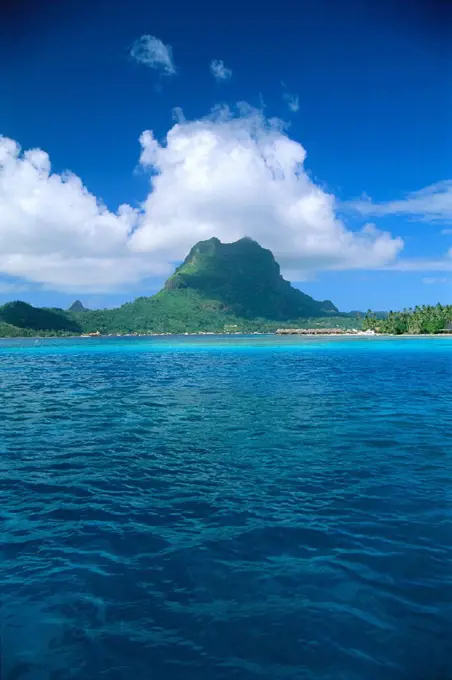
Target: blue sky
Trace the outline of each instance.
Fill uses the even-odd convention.
[[[319,299],[330,298],[342,309],[384,309],[424,303],[451,302],[452,278],[452,166],[452,40],[452,16],[448,2],[328,0],[268,3],[184,2],[159,5],[142,0],[39,2],[19,0],[3,9],[2,24],[10,40],[1,40],[0,78],[4,97],[0,115],[0,133],[21,146],[3,145],[0,233],[0,302],[18,298],[38,304],[66,306],[77,296],[90,306],[110,306],[156,290],[193,242],[213,234],[227,241],[249,234],[274,251],[286,275],[306,292]]]

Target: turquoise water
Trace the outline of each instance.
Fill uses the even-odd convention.
[[[452,339],[444,338],[413,339],[236,337],[41,340],[0,341],[0,460],[1,536],[0,551],[2,680],[148,680],[260,679],[365,680],[452,679]]]

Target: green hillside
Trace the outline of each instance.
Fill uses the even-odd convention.
[[[58,309],[38,308],[21,301],[12,301],[0,307],[0,334],[4,337],[13,337],[27,335],[81,334],[82,327],[75,318],[68,313]]]
[[[263,248],[253,240],[245,238],[231,244],[223,244],[216,238],[195,244],[184,262],[169,279],[165,285],[164,292],[189,290],[196,291],[202,298],[219,302],[224,311],[245,319],[262,318],[272,320],[285,320],[311,316],[323,316],[339,312],[331,301],[319,302],[291,286],[280,274],[280,268],[270,251]]]
[[[250,239],[242,239],[232,244],[223,244],[215,238],[195,244],[183,263],[167,281],[162,291],[151,297],[141,297],[114,310],[85,311],[74,316],[87,332],[113,333],[118,332],[168,332],[177,333],[203,331],[222,331],[227,327],[243,330],[273,330],[284,323],[323,317],[340,314],[331,301],[319,302],[291,286],[280,274],[280,269],[271,252]]]
[[[174,333],[234,330],[248,331],[259,330],[274,330],[281,325],[340,325],[350,326],[355,321],[345,318],[330,301],[318,301],[294,288],[281,276],[280,269],[271,252],[250,239],[245,238],[230,244],[223,244],[216,237],[196,244],[159,293],[151,297],[141,297],[116,309],[88,310],[77,300],[67,312],[56,309],[39,309],[22,302],[9,303],[0,308],[0,334],[12,336],[17,335],[78,334],[98,331],[103,334],[146,332]]]

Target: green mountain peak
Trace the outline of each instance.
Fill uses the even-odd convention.
[[[75,300],[69,308],[68,310],[69,312],[78,313],[85,311],[86,309],[80,300]]]
[[[184,261],[166,283],[163,291],[191,290],[206,299],[214,300],[221,304],[225,311],[239,317],[247,319],[259,318],[275,320],[287,320],[310,316],[322,316],[337,313],[337,308],[329,301],[319,302],[295,288],[282,277],[279,266],[270,250],[265,249],[252,239],[246,237],[232,243],[223,243],[217,238],[199,242],[192,248]]]

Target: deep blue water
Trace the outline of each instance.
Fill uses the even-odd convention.
[[[0,342],[0,556],[2,680],[210,680],[214,679],[443,680],[452,678],[452,347],[451,339],[309,339],[262,337],[238,338],[171,338]]]

